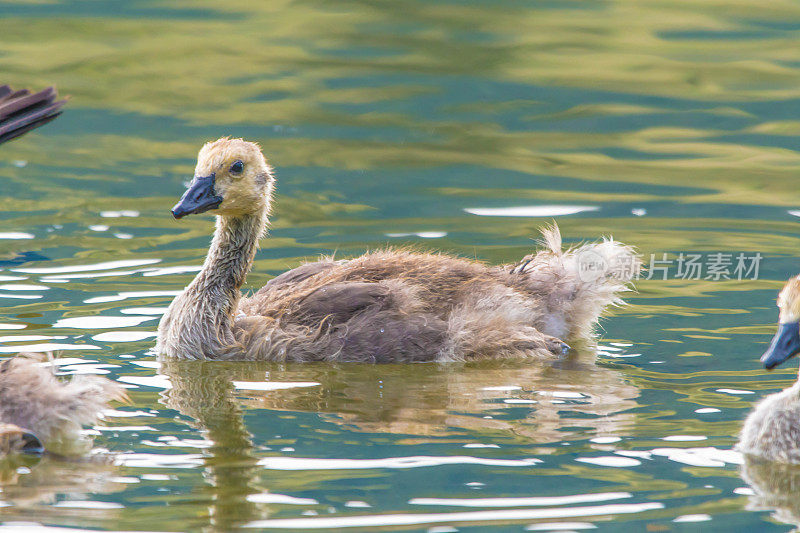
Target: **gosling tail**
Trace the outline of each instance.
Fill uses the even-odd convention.
[[[545,329],[550,329],[546,333],[562,338],[583,338],[591,336],[595,325],[606,308],[624,303],[620,294],[631,289],[630,282],[639,276],[641,261],[633,248],[615,241],[610,237],[598,242],[584,244],[563,250],[560,229],[555,225],[541,229],[543,250],[528,256],[511,268],[511,274],[525,275],[529,284],[536,293],[544,295],[548,319]]]
[[[56,100],[57,94],[55,87],[50,87],[39,92],[32,94],[27,90],[13,90],[7,85],[1,85],[0,90],[0,144],[19,136],[54,119],[59,115],[66,100]]]

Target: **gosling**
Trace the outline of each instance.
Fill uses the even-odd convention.
[[[392,249],[376,251],[348,260],[321,259],[277,276],[249,298],[239,293],[268,224],[274,181],[273,172],[257,144],[239,139],[222,138],[201,147],[192,183],[171,212],[176,219],[209,211],[217,215],[216,230],[202,270],[169,307],[159,324],[156,350],[160,356],[183,359],[235,360],[393,362],[459,361],[479,358],[524,356],[541,357],[563,356],[570,348],[562,339],[588,338],[603,310],[621,302],[619,296],[640,266],[633,249],[609,239],[563,252],[557,226],[543,231],[546,248],[514,265],[492,266],[462,258]]]
[[[746,419],[742,430],[737,448],[745,454],[783,463],[800,463],[800,380],[790,387],[780,392],[767,396],[756,405]],[[779,324],[778,329],[768,349],[761,357],[761,361],[767,369],[772,369],[800,352],[800,276],[796,276],[788,281],[778,296],[777,303],[779,310]]]
[[[126,401],[127,397],[122,387],[106,378],[82,375],[74,376],[71,381],[59,381],[50,368],[42,364],[46,357],[42,354],[21,353],[0,363],[0,456],[15,453],[43,453],[46,445],[54,444],[61,452],[69,449],[70,445],[79,441],[81,426],[95,422],[111,400]]]

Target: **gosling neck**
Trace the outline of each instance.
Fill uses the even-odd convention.
[[[182,294],[175,298],[160,322],[157,349],[161,355],[192,359],[215,359],[236,357],[242,355],[234,331],[234,316],[240,297],[239,290],[251,266],[261,236],[266,228],[268,214],[265,210],[257,213],[235,217],[217,217],[217,226],[211,246],[202,269]]]
[[[231,317],[240,299],[240,290],[251,267],[257,250],[259,241],[266,230],[267,221],[267,211],[265,209],[255,213],[238,216],[218,216],[214,236],[202,269],[187,289],[200,294],[205,300],[205,304],[213,309],[215,315]]]

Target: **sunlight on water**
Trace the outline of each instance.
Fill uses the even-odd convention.
[[[639,504],[625,504],[557,509],[529,509],[469,512],[438,514],[417,514],[357,516],[333,518],[320,518],[272,520],[255,521],[244,526],[256,528],[317,529],[356,527],[394,526],[451,522],[463,522],[510,521],[611,515],[643,512],[663,508],[662,503],[643,503]]]
[[[599,207],[585,206],[563,206],[530,206],[495,208],[463,208],[468,213],[481,216],[510,217],[551,217],[569,215],[585,212],[596,211],[600,209]]]

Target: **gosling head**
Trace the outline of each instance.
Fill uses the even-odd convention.
[[[171,211],[174,217],[178,219],[190,214],[201,213],[212,210],[216,214],[228,217],[236,217],[267,212],[270,206],[274,180],[271,169],[257,144],[239,139],[232,139],[225,137],[204,145],[199,152],[194,177],[187,190]]]
[[[769,347],[760,360],[767,369],[772,369],[800,352],[800,275],[789,280],[779,294],[777,302],[780,311],[779,318],[779,327]]]

